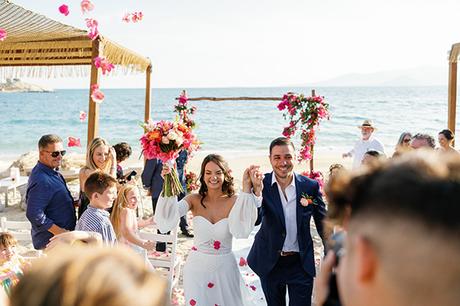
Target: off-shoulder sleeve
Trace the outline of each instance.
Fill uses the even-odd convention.
[[[176,196],[172,197],[164,197],[160,196],[158,200],[155,212],[154,219],[158,229],[161,233],[165,233],[175,228],[178,223],[180,218],[186,214],[189,209],[189,205],[185,199],[181,200],[178,204]]]
[[[247,193],[241,192],[238,196],[234,205],[230,212],[229,217],[229,226],[231,234],[236,238],[247,238],[253,230],[255,223],[257,219],[257,210],[256,197],[251,193]]]

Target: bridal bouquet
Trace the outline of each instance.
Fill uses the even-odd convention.
[[[169,197],[178,195],[183,192],[183,188],[178,178],[177,172],[174,166],[174,161],[178,156],[180,151],[184,149],[186,150],[196,142],[196,137],[192,130],[192,129],[181,123],[177,122],[163,121],[155,122],[149,121],[148,123],[143,125],[145,133],[140,140],[143,154],[149,159],[160,159],[163,163],[168,165],[171,170],[171,172],[164,177],[164,181],[162,195],[165,197]]]

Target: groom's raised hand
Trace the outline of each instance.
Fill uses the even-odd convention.
[[[259,197],[261,195],[263,188],[263,180],[264,176],[262,172],[260,170],[260,166],[256,166],[252,165],[249,169],[249,175],[251,179],[252,186],[254,194]]]

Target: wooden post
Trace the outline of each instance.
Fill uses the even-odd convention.
[[[146,72],[146,86],[145,101],[145,105],[144,122],[148,122],[150,118],[151,95],[151,80],[152,66],[151,64],[147,67]]]
[[[89,96],[88,119],[88,127],[87,142],[87,146],[89,146],[92,140],[98,135],[99,111],[99,107],[98,103],[94,102],[91,96],[92,92],[92,88],[94,84],[99,84],[100,74],[99,70],[94,64],[93,60],[91,60],[91,66],[90,85]],[[93,40],[92,45],[92,59],[100,55],[100,41],[98,37],[97,39]]]
[[[311,150],[310,168],[310,175],[314,170],[314,145],[312,145]],[[312,93],[311,96],[314,97],[316,96],[315,91],[315,89],[312,89]]]
[[[449,70],[448,93],[448,127],[455,135],[456,119],[456,111],[457,89],[457,62],[449,62]]]

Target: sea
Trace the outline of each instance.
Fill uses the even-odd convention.
[[[366,119],[372,119],[377,128],[375,136],[383,142],[387,151],[391,153],[401,133],[407,131],[413,133],[422,132],[436,136],[438,132],[447,127],[447,87],[318,87],[315,94],[324,96],[330,106],[331,118],[320,123],[315,152],[343,152],[351,148],[360,135],[360,131],[357,127]],[[69,152],[85,153],[87,129],[87,121],[81,122],[79,118],[80,111],[88,112],[88,98],[89,94],[87,89],[59,89],[49,93],[0,93],[0,160],[9,160],[29,151],[36,150],[37,142],[41,135],[55,133],[66,139],[70,136],[81,139],[82,147],[70,147]],[[197,123],[196,133],[202,144],[202,150],[206,151],[227,152],[231,154],[248,154],[260,152],[267,152],[270,141],[274,138],[280,136],[284,126],[288,123],[277,108],[278,101],[190,101],[198,108],[194,119]],[[128,142],[135,151],[140,151],[139,139],[143,131],[140,125],[144,117],[145,89],[104,89],[105,99],[100,105],[99,135],[105,138],[112,144],[123,141]],[[263,88],[182,88],[152,89],[151,114],[153,120],[174,120],[173,106],[182,90],[186,89],[189,97],[238,97],[242,96],[261,97],[281,97],[289,91],[310,95],[312,88],[298,87],[268,87]]]

